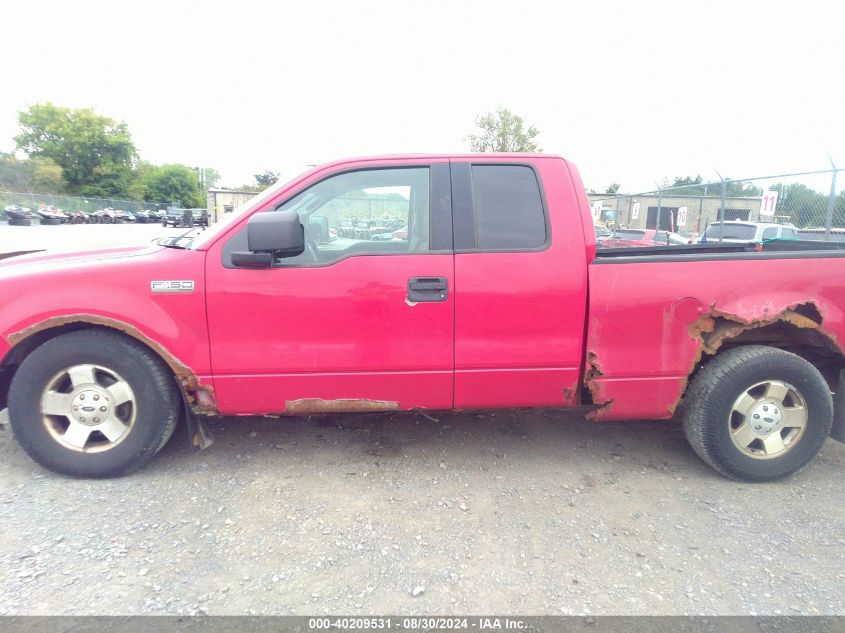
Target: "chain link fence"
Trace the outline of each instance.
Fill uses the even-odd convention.
[[[693,181],[675,184],[635,194],[589,194],[593,215],[598,231],[609,232],[614,239],[619,235],[627,239],[637,233],[638,237],[664,243],[683,243],[678,236],[687,242],[737,240],[755,241],[755,234],[763,239],[780,238],[845,241],[845,189],[837,192],[837,176],[841,184],[845,184],[841,168],[741,179],[725,179],[712,182]]]
[[[165,210],[170,203],[157,202],[124,200],[115,198],[79,197],[51,194],[20,193],[5,191],[0,191],[0,219],[6,220],[4,208],[16,204],[27,207],[34,211],[42,205],[55,207],[67,211],[83,211],[89,213],[106,208],[119,209],[136,212],[146,210]]]

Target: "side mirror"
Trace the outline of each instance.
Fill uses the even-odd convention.
[[[266,252],[281,257],[290,257],[298,255],[304,252],[305,245],[304,238],[304,229],[297,214],[291,211],[267,212],[253,215],[248,222],[247,227],[248,248],[251,252],[258,253]]]
[[[247,247],[250,252],[232,252],[232,264],[239,267],[256,268],[268,268],[272,266],[274,257],[290,257],[298,255],[305,251],[304,230],[297,213],[289,211],[280,212],[266,212],[253,215],[247,223]]]

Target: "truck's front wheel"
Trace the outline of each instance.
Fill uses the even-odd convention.
[[[794,354],[775,348],[754,345],[736,348],[719,354],[695,376],[684,399],[683,420],[686,435],[694,450],[704,461],[728,477],[751,481],[775,480],[791,474],[801,468],[815,456],[830,433],[833,411],[830,389],[819,371],[806,360]]]
[[[9,411],[11,426],[20,444],[33,459],[50,470],[68,475],[94,477],[118,476],[139,468],[154,456],[172,434],[179,416],[179,396],[166,366],[145,347],[117,333],[93,329],[69,333],[47,341],[26,357],[16,372],[10,388]]]

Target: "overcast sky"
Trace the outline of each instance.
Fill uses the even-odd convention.
[[[346,156],[380,153],[466,151],[476,114],[505,106],[539,128],[542,149],[571,158],[580,168],[587,186],[600,190],[617,180],[626,192],[649,189],[665,177],[698,173],[715,180],[715,169],[732,178],[827,167],[827,151],[845,167],[845,9],[840,1],[623,2],[435,1],[256,2],[246,1],[39,2],[2,0],[0,20],[4,25],[0,72],[0,150],[12,150],[18,111],[43,100],[70,107],[92,107],[99,113],[127,122],[142,159],[157,163],[173,162],[217,168],[228,186],[250,181],[253,174],[269,168],[290,179],[308,165]]]

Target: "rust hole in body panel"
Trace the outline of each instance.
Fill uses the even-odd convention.
[[[589,412],[586,417],[591,420],[597,419],[604,413],[610,410],[613,404],[613,398],[608,398],[602,394],[602,385],[594,380],[604,374],[598,362],[598,357],[596,353],[590,350],[586,355],[587,368],[584,378],[584,384],[587,388],[588,392],[588,398],[591,404],[595,405],[597,408]]]
[[[699,344],[688,375],[681,383],[678,396],[668,407],[669,413],[674,414],[682,399],[689,381],[706,357],[713,357],[724,345],[749,344],[767,344],[800,354],[802,350],[814,350],[814,356],[821,358],[829,357],[831,364],[841,364],[843,355],[840,347],[832,335],[822,330],[823,315],[813,301],[789,306],[770,317],[764,310],[762,318],[750,319],[717,309],[714,304],[709,311],[688,326],[689,334]]]
[[[305,415],[315,413],[336,413],[396,411],[400,409],[399,403],[395,401],[389,401],[362,399],[337,399],[329,400],[317,398],[304,398],[285,402],[285,413],[289,415]]]
[[[687,376],[679,380],[677,398],[667,405],[668,414],[674,415],[681,401],[689,382],[701,366],[725,346],[732,346],[744,344],[759,344],[775,346],[807,358],[820,369],[831,384],[835,386],[840,369],[845,369],[845,358],[837,341],[831,334],[822,329],[823,314],[815,303],[808,301],[787,306],[777,311],[765,308],[752,318],[720,310],[713,304],[693,322],[687,325],[689,335],[696,343],[696,350]],[[586,368],[584,376],[584,400],[597,407],[586,416],[594,420],[603,418],[614,404],[614,398],[598,378],[605,375],[595,351],[591,350],[586,353]]]

